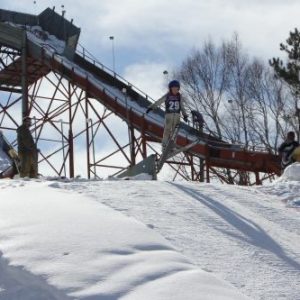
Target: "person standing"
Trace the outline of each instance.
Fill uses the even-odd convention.
[[[195,128],[200,132],[203,132],[204,124],[205,124],[203,116],[200,112],[196,110],[192,110],[191,112],[192,116],[193,126]]]
[[[147,108],[146,113],[147,113],[160,107],[164,102],[165,106],[165,122],[163,138],[162,143],[163,152],[167,145],[171,135],[174,131],[176,127],[180,124],[180,118],[181,112],[186,123],[188,120],[188,115],[185,107],[186,103],[185,98],[181,96],[180,89],[180,84],[177,80],[173,80],[168,85],[169,89],[168,93]]]
[[[293,159],[293,154],[296,148],[299,147],[299,143],[295,140],[295,132],[289,132],[286,139],[281,145],[278,150],[282,157],[281,165],[283,170],[288,166],[295,162],[294,157]]]
[[[23,124],[17,129],[17,133],[18,145],[19,156],[21,164],[20,169],[20,177],[37,178],[38,174],[38,153],[36,145],[30,131],[31,120],[28,116],[23,119]]]

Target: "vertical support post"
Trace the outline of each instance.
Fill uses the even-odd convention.
[[[144,159],[147,157],[147,146],[146,142],[145,129],[145,120],[143,116],[142,132],[141,139],[142,137],[142,155]]]
[[[256,181],[256,185],[261,185],[260,177],[259,172],[255,172]]]
[[[296,115],[298,119],[298,134],[297,132],[298,139],[299,144],[300,142],[300,107],[298,105],[298,100],[297,100]]]
[[[146,138],[144,133],[142,133],[142,154],[143,158],[146,158],[147,156],[147,149]]]
[[[199,175],[200,179],[200,183],[201,181],[203,184],[205,176],[204,175],[205,172],[204,167],[204,159],[200,158],[199,159],[199,164],[200,172],[199,170],[200,176]]]
[[[69,150],[69,174],[70,178],[74,178],[74,141],[72,125],[73,121],[72,116],[72,107],[71,84],[69,81],[68,85],[68,89],[69,113],[69,132],[68,136]]]
[[[191,153],[191,158],[190,162],[191,166],[191,177],[192,181],[195,181],[195,177],[194,166],[194,157]]]
[[[210,171],[209,173],[210,169],[209,163],[210,157],[210,148],[207,144],[206,149],[206,162],[205,160],[206,164],[206,182],[209,183],[210,183]]]
[[[90,163],[90,140],[89,123],[89,113],[88,100],[87,93],[85,93],[85,111],[86,129],[86,140],[87,158],[87,174],[89,180],[91,178]]]
[[[21,79],[22,91],[22,120],[29,115],[29,110],[28,91],[28,87],[27,68],[27,40],[26,31],[23,32],[22,45],[21,55],[22,73]]]
[[[134,166],[136,164],[135,149],[135,140],[134,129],[132,125],[130,123],[129,127],[130,141],[130,150],[131,162],[131,166]]]
[[[60,120],[61,126],[61,134],[62,138],[61,140],[62,144],[63,160],[63,167],[64,175],[66,178],[66,161],[65,163],[66,158],[65,149],[64,134],[64,124],[63,120]]]
[[[130,116],[130,112],[128,108],[128,101],[127,88],[123,88],[122,91],[124,95],[125,99],[126,110],[126,114],[128,130],[129,141],[130,149],[130,155],[131,159],[130,160],[131,166],[133,166],[136,164],[135,155],[135,143],[134,128],[131,123]]]
[[[94,175],[95,180],[97,177],[96,161],[95,144],[95,135],[93,125],[93,121],[90,119],[89,121],[91,125],[89,126],[91,126],[92,142],[92,147],[93,159]]]
[[[209,183],[210,183],[210,175],[209,168],[210,170],[208,159],[206,162],[206,182]]]
[[[114,75],[114,77],[116,72],[115,65],[115,40],[114,36],[110,36],[109,38],[112,42],[112,64]]]

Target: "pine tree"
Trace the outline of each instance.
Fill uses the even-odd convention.
[[[290,86],[291,90],[294,95],[295,99],[295,109],[293,114],[292,112],[292,116],[295,117],[298,122],[298,131],[297,129],[298,140],[300,143],[300,104],[299,106],[300,98],[300,31],[296,28],[295,30],[290,32],[288,39],[286,40],[286,44],[280,43],[280,50],[286,52],[288,56],[286,63],[285,63],[279,58],[274,58],[270,60],[270,64],[274,69],[275,73],[277,77],[282,79]]]
[[[287,62],[285,63],[279,58],[274,58],[270,60],[270,64],[274,69],[276,75],[281,78],[291,87],[295,94],[300,94],[300,83],[299,79],[300,65],[300,33],[297,28],[295,30],[290,32],[290,37],[286,40],[286,44],[280,43],[280,50],[286,52],[288,56]]]

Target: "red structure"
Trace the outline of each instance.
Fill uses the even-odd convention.
[[[55,175],[75,177],[78,167],[85,165],[88,178],[116,175],[122,172],[129,166],[133,166],[152,153],[156,153],[156,144],[161,142],[164,127],[162,110],[150,115],[145,115],[145,110],[152,100],[148,96],[121,77],[101,64],[87,51],[77,44],[80,32],[78,28],[51,9],[47,9],[38,16],[0,10],[0,106],[0,128],[14,132],[22,120],[21,116],[31,116],[35,121],[32,129],[40,150],[40,165],[47,166]],[[178,146],[184,146],[201,137],[199,143],[191,149],[167,162],[169,166],[174,172],[173,178],[180,176],[186,180],[203,181],[209,182],[211,176],[217,176],[222,182],[233,183],[235,175],[228,177],[228,171],[240,176],[240,184],[259,184],[263,180],[280,174],[279,157],[262,151],[258,152],[231,145],[183,124],[177,139]],[[60,39],[64,41],[63,47],[59,43]]]

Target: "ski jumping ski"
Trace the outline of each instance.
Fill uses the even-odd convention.
[[[198,144],[201,139],[199,138],[190,143],[185,146],[181,147],[177,147],[176,144],[176,138],[179,131],[179,126],[177,126],[174,131],[169,140],[159,159],[157,163],[157,167],[156,168],[158,174],[167,160],[168,159],[169,159],[181,153],[181,152],[185,152],[189,150]]]
[[[175,127],[175,129],[170,137],[166,146],[163,150],[163,151],[157,163],[157,174],[161,170],[168,157],[168,155],[172,150],[174,146],[175,148],[176,143],[175,141],[178,133],[179,131],[179,125]]]

